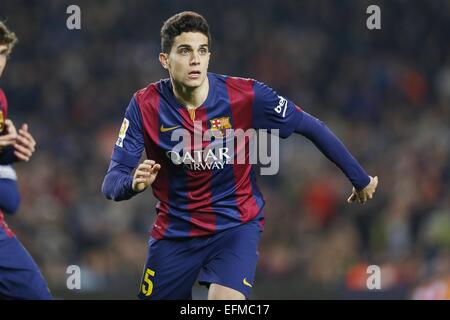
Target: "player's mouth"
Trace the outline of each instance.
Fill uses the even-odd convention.
[[[188,78],[191,79],[199,79],[201,74],[201,72],[196,70],[192,71],[188,73]]]

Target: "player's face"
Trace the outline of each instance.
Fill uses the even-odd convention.
[[[0,78],[1,76],[3,71],[6,65],[7,57],[9,50],[8,46],[6,45],[1,45],[0,43]]]
[[[193,88],[200,87],[204,82],[207,76],[207,72],[209,63],[210,55],[208,43],[208,37],[199,32],[184,32],[175,38],[170,54],[161,54],[160,59],[162,64],[169,72],[172,80],[187,87]]]

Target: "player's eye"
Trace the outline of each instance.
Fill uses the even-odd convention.
[[[208,53],[208,49],[206,48],[200,48],[199,50],[199,54],[204,55],[206,55]]]
[[[183,49],[180,49],[179,53],[182,55],[188,55],[190,52],[190,50],[186,48],[181,48]]]

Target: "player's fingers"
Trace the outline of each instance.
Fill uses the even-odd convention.
[[[12,140],[13,141],[0,141],[0,147],[4,147],[12,145],[16,142]]]
[[[358,203],[362,204],[362,202],[361,191],[356,191],[355,193],[356,199],[354,199],[358,201]]]
[[[0,141],[4,142],[5,141],[15,141],[17,138],[17,136],[15,135],[8,134],[10,135],[5,135],[0,137]]]
[[[150,168],[154,165],[153,164],[148,162],[144,162],[139,165],[140,166],[147,168]]]
[[[14,150],[14,155],[20,160],[28,162],[30,159],[30,157],[26,155],[22,154],[24,153],[19,152],[16,150],[15,152]]]
[[[137,176],[135,177],[148,177],[152,174],[147,170],[137,170],[135,175]]]
[[[4,122],[6,126],[11,127],[13,127],[15,130],[15,126],[12,120],[10,119],[6,119]]]
[[[33,143],[28,139],[21,135],[18,135],[17,140],[18,144],[19,144],[27,148],[33,152],[35,151],[35,147]]]
[[[8,138],[10,139],[1,139],[0,142],[0,147],[4,147],[12,145],[16,143],[16,139],[12,138]]]
[[[152,166],[155,164],[155,161],[153,160],[146,159],[148,160],[144,160],[143,164],[146,164]]]
[[[29,157],[31,157],[32,153],[32,149],[31,151],[28,147],[15,143],[14,146],[15,150]]]
[[[20,152],[25,153],[31,155],[33,150],[32,149],[28,144],[23,144],[18,141],[20,140],[16,140],[16,143],[14,144],[14,148]]]
[[[1,136],[0,137],[0,141],[15,140],[17,139],[17,133],[8,133],[8,134]]]
[[[17,134],[17,132],[16,128],[14,124],[10,119],[6,119],[4,123],[5,123],[6,132],[13,134]]]
[[[366,204],[365,203],[367,200],[367,193],[365,192],[362,192],[359,194],[361,201],[360,203],[362,204]]]
[[[17,137],[17,133],[13,132],[8,132],[4,135],[0,136],[0,140],[3,139],[15,138]]]
[[[157,164],[153,166],[151,172],[153,174],[157,174],[159,171],[161,167],[159,164]]]
[[[349,203],[353,203],[355,201],[356,197],[355,193],[352,193],[350,197],[348,198],[347,202]]]
[[[34,147],[36,144],[36,142],[32,136],[28,131],[21,129],[19,131],[19,137],[21,137],[29,141],[30,144]]]
[[[137,170],[150,171],[152,169],[152,165],[147,164],[143,163],[139,165],[137,169]]]

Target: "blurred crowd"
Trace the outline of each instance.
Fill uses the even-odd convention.
[[[405,299],[450,298],[450,46],[450,1],[380,1],[382,29],[370,31],[366,27],[368,1],[261,0],[257,1],[80,1],[82,30],[67,30],[66,25],[68,1],[45,0],[41,1],[1,0],[0,16],[20,38],[0,83],[9,98],[11,118],[19,125],[26,121],[39,144],[32,162],[16,165],[22,197],[22,205],[17,216],[6,218],[10,225],[37,262],[56,297],[135,298],[147,252],[148,230],[153,221],[155,200],[150,191],[124,202],[117,203],[105,200],[100,190],[126,106],[136,90],[167,76],[157,60],[160,49],[159,31],[164,20],[179,11],[192,10],[202,13],[209,22],[213,38],[210,71],[260,80],[325,122],[341,139],[368,172],[379,177],[379,186],[374,199],[363,206],[346,202],[352,186],[342,173],[302,136],[293,136],[282,142],[279,175],[259,177],[258,182],[266,200],[266,227],[260,246],[260,257],[253,297],[263,299],[338,298],[392,298]],[[66,288],[66,267],[77,264],[82,270],[82,290],[74,293]],[[381,269],[381,291],[369,291],[366,286],[368,265],[378,265]]]

